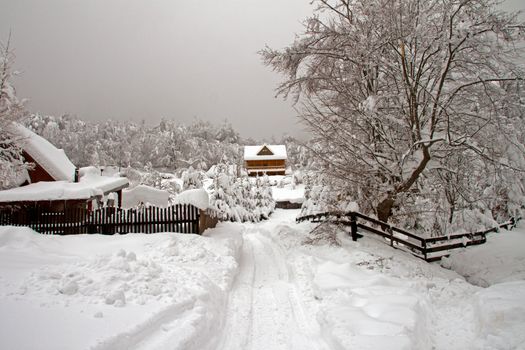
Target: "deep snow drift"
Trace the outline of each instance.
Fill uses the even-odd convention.
[[[309,223],[295,224],[296,210],[277,210],[270,220],[256,224],[222,224],[202,236],[167,233],[147,235],[133,234],[118,236],[84,235],[64,237],[39,235],[27,229],[0,227],[0,348],[12,349],[289,349],[519,349],[525,346],[525,293],[523,249],[524,229],[491,236],[488,244],[458,252],[443,264],[473,279],[480,276],[492,286],[485,288],[473,285],[455,272],[423,261],[390,247],[372,236],[353,242],[344,231],[333,235],[335,228],[328,227],[325,234],[314,236],[310,232],[315,226]],[[498,245],[504,246],[503,254],[498,255]],[[472,266],[469,271],[462,269],[466,263]],[[330,245],[336,239],[341,246]],[[489,278],[489,271],[499,271]]]
[[[236,259],[241,242],[238,227],[222,224],[214,233],[214,238],[170,233],[156,234],[131,234],[119,236],[88,235],[66,236],[49,236],[39,235],[28,229],[0,227],[0,349],[96,349],[163,348],[198,349],[210,332],[216,333],[226,306],[227,292],[237,269]]]

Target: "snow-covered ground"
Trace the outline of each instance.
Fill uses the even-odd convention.
[[[520,349],[525,348],[525,285],[523,279],[523,229],[501,233],[484,246],[470,248],[451,257],[444,264],[466,275],[462,261],[473,264],[483,260],[488,264],[468,271],[469,280],[478,273],[488,278],[485,272],[512,263],[490,279],[488,288],[472,285],[457,273],[436,264],[429,264],[367,236],[354,243],[344,232],[311,236],[313,225],[308,223],[295,224],[296,210],[277,210],[269,221],[256,224],[221,224],[203,237],[170,233],[149,235],[52,237],[37,235],[26,229],[0,228],[0,348],[13,349],[244,349]],[[493,259],[491,254],[499,250],[487,248],[499,244],[506,245],[505,254]],[[515,243],[496,243],[497,238],[505,237]],[[464,255],[483,248],[477,258]],[[329,244],[337,239],[339,246]]]
[[[292,203],[302,203],[304,200],[304,194],[305,188],[304,184],[295,185],[287,184],[280,187],[276,186],[272,186],[272,194],[275,201],[280,202],[284,201],[288,201]]]
[[[170,233],[145,235],[135,234],[109,236],[97,235],[51,236],[39,235],[28,229],[0,227],[0,349],[139,349],[165,348],[196,349],[212,334],[217,333],[226,308],[227,292],[237,270],[237,255],[242,244],[239,227],[222,223],[214,232],[214,238]]]
[[[467,279],[471,283],[483,287],[487,287],[494,284],[519,280],[525,280],[525,222],[521,222],[521,226],[511,231],[503,230],[497,233],[491,233],[487,235],[487,243],[458,251],[447,258],[442,259],[442,266],[455,270]]]

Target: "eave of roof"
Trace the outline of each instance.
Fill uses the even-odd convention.
[[[59,200],[86,200],[104,196],[112,192],[116,192],[129,186],[127,178],[98,176],[98,178],[91,177],[87,179],[83,179],[79,182],[56,181],[48,182],[43,181],[7,190],[0,191],[0,203],[17,202],[52,201]]]

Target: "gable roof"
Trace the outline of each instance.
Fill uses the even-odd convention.
[[[250,146],[244,146],[244,160],[286,160],[287,158],[286,145],[264,145]]]
[[[13,133],[21,138],[21,148],[50,175],[55,181],[74,181],[75,166],[69,159],[63,150],[56,147],[48,141],[25,127],[17,123],[13,123],[11,129]]]
[[[259,151],[257,154],[257,156],[271,155],[275,155],[274,154],[265,144]]]

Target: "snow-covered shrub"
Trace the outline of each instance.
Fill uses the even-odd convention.
[[[321,174],[311,173],[304,177],[305,189],[305,199],[301,208],[301,216],[315,214],[323,212],[332,211],[348,212],[349,211],[359,211],[359,207],[355,200],[354,193],[349,189],[342,188],[339,183]]]
[[[121,175],[127,178],[130,183],[130,187],[134,187],[140,184],[143,177],[143,174],[136,169],[131,167],[127,167],[121,170]]]
[[[228,170],[230,167],[224,164],[218,164],[215,168],[213,177],[212,192],[210,198],[210,205],[219,219],[224,220],[245,222],[249,221],[254,222],[261,220],[268,219],[271,214],[274,210],[275,202],[273,199],[269,183],[268,178],[264,179],[257,178],[254,186],[251,180],[247,177],[234,177]]]
[[[302,184],[303,182],[304,172],[300,170],[297,170],[293,172],[292,177],[292,184],[295,185]]]
[[[224,221],[228,220],[233,221],[239,221],[235,210],[235,199],[232,192],[233,178],[227,173],[225,164],[218,164],[213,176],[212,191],[210,198],[210,206],[214,212],[217,218]]]
[[[262,220],[267,219],[273,212],[275,208],[275,202],[272,195],[272,191],[270,186],[268,177],[266,175],[262,178],[257,177],[255,182],[254,195],[256,206],[255,212],[257,217]]]
[[[170,195],[170,202],[173,202],[177,194],[181,192],[180,186],[172,179],[165,179],[162,173],[152,168],[149,163],[144,170],[144,172],[141,176],[140,184],[167,191]]]
[[[190,166],[187,170],[183,172],[182,176],[183,184],[182,186],[183,190],[195,189],[202,188],[202,177],[201,172],[196,170],[192,167]]]
[[[149,186],[156,188],[160,188],[162,185],[162,178],[161,173],[152,168],[151,162],[150,164],[149,162],[144,169],[144,173],[141,178],[140,184],[146,185]]]

